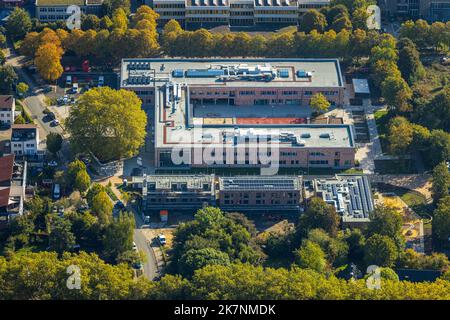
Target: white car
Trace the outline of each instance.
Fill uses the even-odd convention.
[[[138,250],[137,246],[135,242],[133,242],[132,248],[134,251],[138,251]]]
[[[163,234],[159,234],[161,235],[158,235],[158,240],[160,244],[164,246],[166,243],[166,239],[164,235]]]
[[[58,164],[56,161],[52,160],[53,161],[50,161],[46,164],[51,167],[55,167],[59,165]]]
[[[56,119],[54,120],[53,120],[51,124],[53,125],[51,126],[58,126],[60,123],[60,121]]]

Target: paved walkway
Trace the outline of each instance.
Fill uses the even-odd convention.
[[[356,110],[364,110],[366,117],[370,141],[369,143],[362,143],[358,144],[358,149],[356,153],[356,160],[358,160],[362,169],[365,174],[373,174],[375,170],[375,165],[374,160],[379,158],[383,156],[379,135],[376,124],[374,114],[375,111],[385,108],[386,107],[378,107],[372,106],[369,99],[363,99],[363,108],[348,107],[349,110],[355,109]]]

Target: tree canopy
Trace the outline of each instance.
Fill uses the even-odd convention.
[[[147,117],[145,113],[141,108],[141,101],[134,92],[126,90],[114,90],[108,87],[101,87],[92,89],[83,94],[76,105],[71,108],[70,114],[66,121],[66,127],[71,136],[70,141],[75,150],[84,151],[88,150],[95,154],[99,159],[108,161],[128,157],[135,155],[144,143],[146,132]]]

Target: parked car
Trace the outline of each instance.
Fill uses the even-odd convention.
[[[157,238],[158,238],[159,243],[163,246],[166,244],[166,238],[163,234],[159,234]]]
[[[77,94],[79,90],[79,88],[78,83],[73,83],[71,92],[74,94]]]
[[[56,119],[54,119],[51,123],[52,126],[56,126],[60,125],[60,121]]]
[[[66,78],[66,85],[68,86],[72,85],[72,76],[68,75]]]
[[[54,200],[58,200],[61,197],[60,186],[59,184],[54,184],[53,186],[52,195]]]
[[[98,86],[100,87],[104,86],[104,76],[99,76],[98,82]]]
[[[138,250],[137,246],[135,242],[133,242],[132,248],[134,251],[138,251]]]
[[[58,165],[58,163],[54,160],[50,161],[47,163],[48,166],[53,167],[57,167]]]

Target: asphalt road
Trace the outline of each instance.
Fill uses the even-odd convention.
[[[38,85],[24,70],[23,64],[26,60],[25,56],[20,56],[15,53],[10,43],[6,51],[7,59],[6,64],[13,66],[20,80],[19,81],[27,83],[30,89],[27,97],[23,100],[25,108],[36,123],[46,135],[51,132],[63,134],[63,129],[59,126],[51,126],[51,121],[44,121],[45,114],[43,112],[47,106],[44,102],[45,96],[42,92],[43,87]]]
[[[144,275],[147,279],[151,280],[155,279],[159,275],[156,258],[146,238],[143,234],[141,228],[143,224],[142,218],[140,216],[131,206],[127,206],[133,211],[135,218],[136,224],[136,228],[134,231],[134,241],[139,251],[144,252],[147,258],[147,262],[143,263]]]

